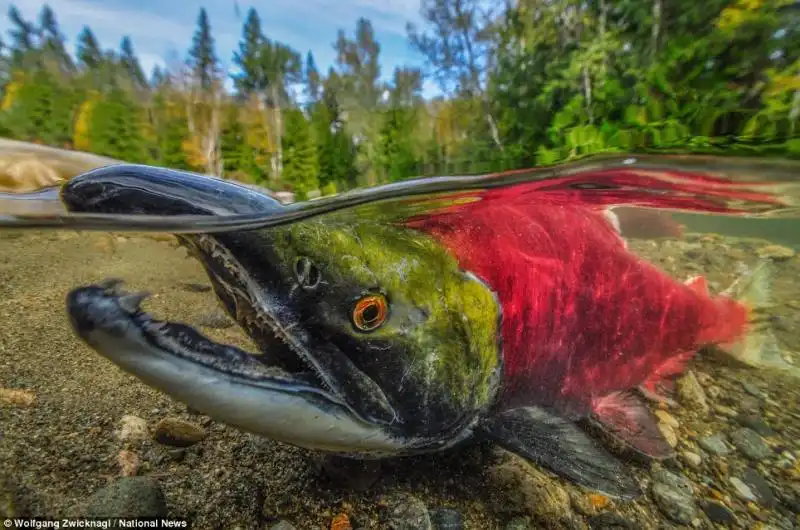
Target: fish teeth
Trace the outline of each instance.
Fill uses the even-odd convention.
[[[118,300],[120,307],[128,313],[133,314],[139,312],[142,301],[149,297],[151,293],[145,292],[138,292],[121,296]]]

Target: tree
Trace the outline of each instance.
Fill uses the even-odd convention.
[[[289,109],[285,111],[286,125],[286,132],[283,138],[283,148],[286,158],[282,181],[291,187],[297,199],[304,200],[310,191],[319,188],[317,173],[318,169],[316,153],[308,122],[302,112],[298,109]]]
[[[305,67],[303,72],[306,88],[305,90],[309,105],[311,105],[320,99],[321,85],[322,80],[319,72],[317,69],[313,55],[311,51],[308,51],[306,58]]]
[[[124,36],[121,41],[120,52],[120,63],[122,68],[127,74],[136,90],[142,90],[147,88],[148,84],[138,59],[135,54],[131,40],[128,36]]]
[[[96,103],[91,113],[89,131],[89,144],[93,152],[121,160],[141,163],[146,161],[144,145],[141,128],[141,108],[120,87],[113,87],[107,95]]]
[[[102,52],[94,34],[88,26],[85,25],[78,37],[77,50],[76,54],[79,66],[87,70],[93,71],[99,68],[103,59]]]
[[[39,22],[39,37],[43,60],[58,72],[63,73],[69,73],[74,71],[75,67],[74,62],[65,47],[65,38],[61,32],[57,22],[55,14],[49,5],[45,4],[40,11]]]
[[[201,8],[197,20],[197,28],[193,37],[192,46],[189,51],[189,58],[187,62],[195,79],[199,85],[200,89],[204,91],[209,91],[213,88],[219,72],[219,62],[214,48],[215,44],[214,39],[211,33],[211,28],[205,8]]]
[[[339,31],[335,48],[337,52],[337,68],[342,89],[339,93],[340,103],[347,116],[347,127],[360,146],[358,160],[359,172],[365,176],[365,183],[369,185],[377,183],[378,153],[376,147],[381,124],[378,111],[385,87],[380,80],[381,69],[379,64],[380,46],[376,40],[374,30],[369,20],[361,18],[357,21],[354,39],[348,39],[343,31]]]

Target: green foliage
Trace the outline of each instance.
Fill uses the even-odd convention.
[[[282,180],[291,187],[297,198],[301,200],[305,199],[309,192],[319,187],[317,154],[309,124],[302,112],[297,109],[290,109],[284,113],[285,123],[285,133],[283,137],[283,149],[285,160],[282,176]]]
[[[111,89],[108,95],[97,103],[92,110],[89,129],[89,142],[93,152],[110,157],[136,163],[146,162],[146,153],[141,130],[141,110],[135,102],[122,90],[116,87]]]
[[[73,147],[127,160],[197,171],[218,172],[227,177],[292,188],[301,199],[317,188],[324,194],[423,175],[474,174],[551,164],[599,153],[651,152],[800,157],[800,15],[793,0],[674,0],[526,1],[489,4],[476,0],[422,0],[423,26],[408,28],[410,44],[426,58],[426,72],[405,66],[383,73],[381,47],[370,20],[361,18],[335,38],[336,60],[326,72],[310,52],[303,53],[267,36],[256,8],[248,10],[237,51],[233,54],[235,94],[225,94],[208,13],[201,8],[184,64],[174,69],[156,68],[147,80],[130,38],[122,37],[119,50],[103,50],[89,26],[78,34],[75,58],[70,57],[54,11],[44,4],[35,20],[26,20],[17,8],[10,6],[8,38],[0,42],[0,135],[63,147]],[[423,79],[436,82],[445,95],[429,100],[422,98]]]

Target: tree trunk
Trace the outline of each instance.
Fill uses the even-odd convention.
[[[281,176],[283,163],[282,142],[283,130],[281,106],[279,98],[279,90],[278,86],[274,85],[271,88],[272,96],[272,100],[274,107],[273,115],[275,128],[276,147],[275,156],[274,167],[276,174],[276,179],[280,179]]]
[[[663,0],[654,0],[652,12],[653,19],[653,23],[651,37],[651,62],[655,63],[659,45],[662,17],[662,4]]]

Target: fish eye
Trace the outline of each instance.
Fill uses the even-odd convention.
[[[386,299],[383,295],[377,294],[371,294],[358,299],[352,312],[352,320],[355,327],[359,330],[365,332],[373,331],[382,325],[385,321],[388,315],[388,304]]]
[[[321,274],[319,270],[308,257],[300,257],[295,261],[294,268],[294,272],[299,285],[306,289],[314,289],[320,282],[321,278]]]

